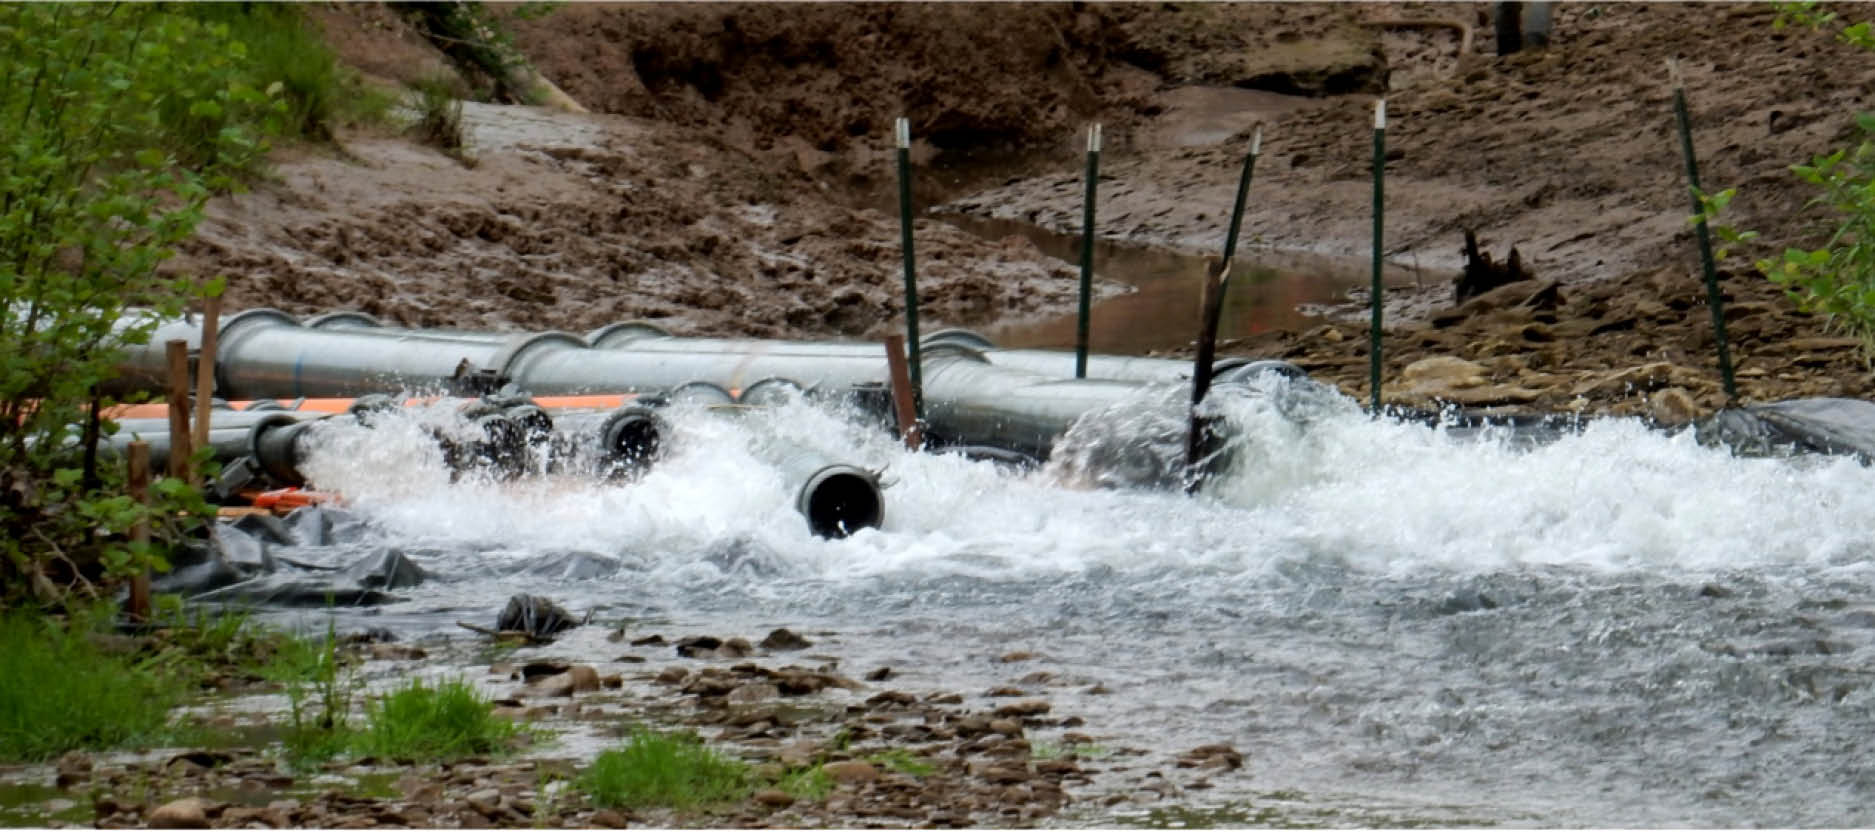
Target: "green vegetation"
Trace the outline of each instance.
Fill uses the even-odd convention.
[[[1801,309],[1825,315],[1831,324],[1863,341],[1865,353],[1875,358],[1875,116],[1862,112],[1854,120],[1863,137],[1856,146],[1817,156],[1808,164],[1791,168],[1800,179],[1819,188],[1822,193],[1810,204],[1826,206],[1835,214],[1834,229],[1822,247],[1813,249],[1790,247],[1779,257],[1760,260],[1757,266],[1769,279],[1783,287]],[[1869,22],[1842,23],[1834,12],[1821,12],[1815,2],[1781,3],[1776,28],[1794,24],[1822,31],[1832,31],[1838,40],[1869,51],[1875,51],[1875,38]]]
[[[694,734],[659,733],[641,729],[633,731],[626,746],[602,752],[579,777],[578,784],[596,805],[604,807],[662,806],[681,808],[738,800],[750,793],[751,781],[748,765],[705,748]]]
[[[874,764],[899,773],[920,777],[931,774],[936,771],[936,767],[930,762],[903,749],[889,748],[867,757]]]
[[[814,802],[823,799],[832,792],[834,785],[832,778],[819,764],[787,771],[782,777],[776,780],[775,787],[798,800]]]
[[[287,639],[272,657],[255,669],[262,678],[281,684],[289,700],[289,721],[281,736],[284,757],[290,766],[305,768],[338,756],[352,746],[356,734],[350,724],[351,705],[360,683],[349,671],[339,651],[334,627],[329,623],[324,637]]]
[[[461,161],[467,162],[466,149],[467,145],[462,120],[462,102],[447,79],[427,79],[411,85],[418,95],[418,121],[409,129],[419,141],[437,148]]]
[[[432,687],[415,680],[367,707],[367,725],[351,745],[355,753],[393,760],[438,761],[501,751],[519,730],[511,721],[491,715],[492,705],[468,682],[450,679]]]
[[[57,604],[73,591],[96,596],[96,582],[166,567],[164,552],[205,520],[208,511],[197,490],[177,478],[157,478],[147,505],[126,496],[121,465],[98,457],[103,383],[112,378],[126,346],[147,343],[155,322],[120,326],[134,308],[174,317],[192,298],[219,293],[223,283],[157,275],[156,268],[196,229],[206,199],[259,174],[269,136],[329,138],[333,125],[382,113],[390,102],[367,95],[305,26],[298,9],[264,4],[0,4],[0,253],[0,554],[0,596]],[[152,542],[133,542],[131,531],[148,527]]]
[[[161,739],[165,735],[168,709],[176,701],[175,684],[148,663],[108,654],[95,645],[88,617],[75,618],[68,628],[55,620],[14,611],[0,616],[0,760],[11,762],[47,760],[73,749],[101,749]]]

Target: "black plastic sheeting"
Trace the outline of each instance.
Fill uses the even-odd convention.
[[[1764,456],[1782,456],[1804,453],[1813,453],[1856,456],[1864,463],[1875,461],[1875,402],[1837,398],[1812,398],[1728,408],[1720,411],[1697,426],[1699,440],[1703,443],[1727,445],[1737,454]]]
[[[301,507],[282,519],[260,513],[218,523],[213,537],[178,556],[171,571],[152,580],[152,589],[159,593],[179,593],[199,601],[275,607],[298,607],[374,605],[399,600],[392,591],[422,584],[429,575],[401,549],[393,546],[365,543],[379,538],[346,513],[315,506]]]

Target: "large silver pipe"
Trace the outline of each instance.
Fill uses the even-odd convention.
[[[1042,460],[1048,457],[1055,441],[1082,416],[1138,395],[1144,383],[1102,379],[1063,379],[994,365],[977,353],[955,349],[927,354],[924,370],[925,416],[932,436],[959,445],[988,445],[1016,450]]]
[[[787,341],[777,340],[676,337],[658,325],[642,321],[630,321],[604,326],[585,335],[590,346],[601,349],[621,349],[645,353],[726,353],[766,357],[856,357],[884,359],[883,347],[877,342],[847,341]],[[1000,348],[983,336],[968,329],[940,329],[921,340],[922,347],[927,350],[940,345],[960,346],[981,352],[992,364],[1060,378],[1074,377],[1075,355],[1072,351]],[[1148,382],[1175,382],[1189,379],[1193,363],[1184,360],[1106,355],[1089,355],[1087,377]],[[373,317],[359,313],[332,313],[307,320],[307,327],[408,333],[491,344],[514,338],[514,334],[460,330],[411,330],[381,326]],[[1228,356],[1214,361],[1214,373],[1223,373],[1251,360]]]

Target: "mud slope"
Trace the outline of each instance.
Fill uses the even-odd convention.
[[[179,268],[230,275],[230,307],[277,306],[296,313],[356,308],[407,325],[579,329],[630,318],[650,318],[677,332],[776,336],[810,334],[870,335],[903,314],[896,217],[834,206],[798,175],[765,171],[740,151],[658,124],[616,117],[472,104],[466,109],[473,165],[398,138],[356,137],[344,143],[350,158],[305,151],[276,163],[276,181],[212,204],[198,238],[185,247]],[[918,225],[923,313],[935,322],[963,325],[1072,303],[1075,275],[1021,241],[986,242],[928,220]]]

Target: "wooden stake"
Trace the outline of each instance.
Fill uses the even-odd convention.
[[[168,412],[170,424],[170,444],[167,469],[168,475],[186,480],[190,478],[190,460],[192,456],[191,434],[189,428],[189,378],[186,340],[177,339],[166,342]]]
[[[907,448],[917,450],[921,448],[922,436],[906,358],[904,336],[894,334],[886,337],[884,341],[898,425]]]
[[[150,478],[150,448],[147,442],[135,441],[128,445],[128,489],[133,500],[139,503],[147,503]],[[129,600],[129,615],[134,621],[149,622],[151,613],[151,576],[147,569],[132,579]],[[149,542],[150,532],[147,523],[138,523],[131,531],[132,541],[141,544]]]
[[[215,378],[215,363],[221,299],[216,296],[206,299],[202,322],[201,347],[197,362],[195,392],[195,421],[193,427],[194,448],[208,446]]]

